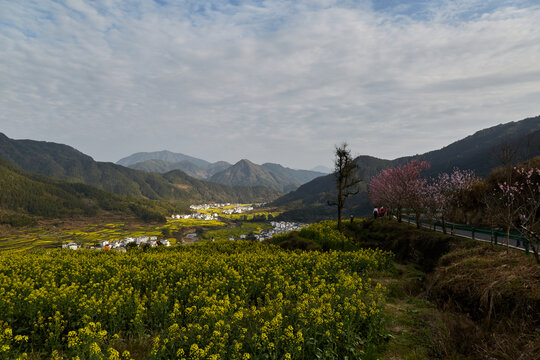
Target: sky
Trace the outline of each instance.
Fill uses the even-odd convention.
[[[332,167],[334,146],[346,141],[354,155],[369,155],[389,159],[435,150],[490,126],[540,115],[540,0],[519,1],[491,0],[376,0],[372,1],[334,0],[173,1],[71,0],[0,0],[0,131],[11,138],[42,140],[68,144],[100,161],[116,161],[135,152],[169,150],[213,161],[224,160],[233,163],[245,157],[256,163],[272,162],[295,168],[309,169],[317,165]]]

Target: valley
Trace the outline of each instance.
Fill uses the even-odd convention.
[[[136,1],[85,0],[53,1],[0,1],[0,269],[0,360],[540,360],[540,25],[539,0],[416,0],[306,1],[258,0]]]
[[[104,217],[87,217],[76,219],[43,220],[32,226],[21,228],[0,228],[0,251],[26,251],[44,248],[54,249],[70,243],[73,248],[96,249],[102,250],[105,246],[120,251],[125,251],[129,244],[135,242],[138,248],[141,244],[141,240],[150,245],[149,240],[153,241],[152,246],[160,244],[175,245],[191,244],[199,240],[228,240],[253,239],[264,231],[267,237],[274,233],[273,228],[279,227],[281,232],[294,230],[299,227],[292,224],[288,226],[277,225],[273,226],[271,220],[281,213],[274,208],[260,208],[261,204],[203,204],[190,206],[193,212],[188,214],[174,214],[167,216],[164,223],[148,223],[134,217],[114,215],[108,215]]]
[[[65,145],[0,137],[0,358],[39,359],[168,359],[173,358],[198,359],[342,359],[461,359],[508,358],[519,350],[525,360],[538,352],[538,241],[528,234],[524,239],[533,251],[529,254],[498,245],[463,239],[399,222],[402,216],[413,215],[432,228],[450,220],[465,224],[482,224],[501,236],[525,227],[533,232],[538,230],[537,199],[540,192],[540,142],[536,141],[540,126],[539,117],[487,129],[434,152],[387,161],[364,155],[347,159],[356,165],[352,176],[362,180],[343,208],[341,223],[336,220],[336,208],[328,204],[337,199],[336,174],[323,175],[266,163],[260,166],[244,158],[235,164],[216,163],[214,174],[210,162],[169,152],[133,154],[132,162],[164,166],[167,171],[130,169],[119,164],[101,163]],[[507,167],[477,161],[501,147],[500,139],[516,145],[527,137],[527,149],[514,146],[515,156]],[[372,218],[371,209],[383,205],[390,208],[390,215]],[[463,165],[466,170],[443,171],[451,164]],[[405,174],[408,182],[395,182],[396,174]],[[473,142],[475,151],[456,151]],[[516,187],[505,186],[504,180],[511,178]],[[168,168],[180,163],[185,170]],[[391,194],[404,193],[401,201]],[[464,340],[463,331],[474,333]],[[503,202],[512,196],[513,203]]]

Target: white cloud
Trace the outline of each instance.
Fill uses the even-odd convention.
[[[132,152],[168,149],[212,160],[249,158],[258,163],[270,161],[302,168],[331,162],[333,145],[347,139],[354,152],[392,158],[439,148],[482,128],[539,114],[540,105],[530,99],[540,99],[540,29],[537,25],[540,7],[517,2],[447,1],[423,8],[422,18],[410,13],[371,10],[371,5],[337,1],[267,1],[236,6],[224,3],[210,7],[199,1],[171,5],[112,1],[88,2],[73,0],[62,5],[55,2],[13,2],[2,4],[0,19],[0,48],[4,49],[0,64],[0,130],[10,136],[65,142],[101,160],[115,160]]]

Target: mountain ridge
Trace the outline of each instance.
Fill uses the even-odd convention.
[[[256,164],[247,159],[243,159],[233,165],[223,161],[212,163],[207,162],[204,167],[199,166],[187,160],[173,163],[165,160],[155,159],[149,159],[144,161],[131,164],[127,167],[134,169],[149,172],[165,173],[177,169],[183,171],[189,175],[201,180],[206,180],[230,186],[266,186],[277,191],[284,192],[292,191],[301,185],[319,176],[324,176],[324,173],[308,170],[291,169],[275,163],[265,163],[261,165]],[[144,157],[160,156],[163,152],[157,152],[153,153],[137,153],[144,154]],[[175,154],[167,151],[167,157],[169,154],[187,156],[183,154]],[[242,163],[244,161],[249,162],[249,166]]]
[[[41,174],[49,177],[74,182],[81,182],[119,195],[132,196],[157,200],[168,200],[184,202],[206,201],[245,202],[274,200],[277,196],[278,192],[260,187],[249,188],[243,187],[232,187],[191,178],[186,174],[174,177],[181,183],[174,183],[160,174],[143,172],[108,162],[96,162],[89,156],[67,145],[33,140],[13,140],[0,133],[0,156],[29,172]]]
[[[130,155],[119,160],[115,163],[117,164],[128,167],[128,166],[148,160],[160,160],[173,163],[177,163],[186,160],[199,167],[205,168],[212,163],[205,160],[197,158],[187,155],[180,153],[176,153],[166,150],[150,152],[140,152]]]

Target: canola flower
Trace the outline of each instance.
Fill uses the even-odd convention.
[[[130,355],[121,345],[123,339],[146,339],[149,348],[148,359],[268,359],[360,358],[365,345],[376,342],[382,332],[381,315],[384,289],[369,278],[369,272],[385,269],[389,265],[390,254],[375,250],[363,250],[351,252],[289,252],[276,247],[243,241],[206,243],[186,247],[151,249],[145,252],[137,250],[126,253],[58,250],[23,253],[0,257],[0,359],[34,358],[53,359],[130,359]]]

